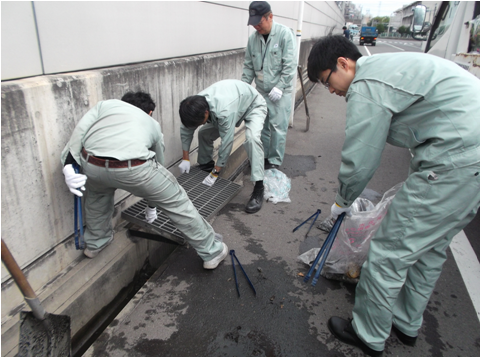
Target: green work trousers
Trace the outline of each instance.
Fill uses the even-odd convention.
[[[198,212],[188,197],[184,189],[178,183],[174,176],[154,159],[147,160],[144,164],[129,168],[114,168],[100,167],[89,163],[81,156],[81,164],[83,173],[87,176],[86,189],[84,193],[86,230],[84,236],[86,244],[89,249],[97,249],[103,246],[113,235],[111,219],[114,211],[114,194],[116,189],[122,189],[129,192],[138,197],[146,199],[149,205],[157,207],[165,213],[185,236],[187,241],[204,261],[210,261],[223,251],[222,243],[214,239],[215,233],[213,229]]]
[[[443,264],[447,258],[446,251],[453,237],[463,229],[474,217],[479,207],[480,182],[479,177],[479,163],[474,165],[447,171],[419,171],[411,174],[395,197],[379,229],[371,241],[368,257],[362,268],[360,280],[356,289],[353,317],[353,327],[360,338],[371,348],[379,351],[384,349],[384,345],[393,324],[405,334],[413,337],[417,336],[423,320],[423,314],[441,272]]]
[[[244,119],[245,125],[245,141],[243,144],[250,162],[251,168],[251,181],[262,181],[264,178],[264,153],[261,138],[261,134],[266,116],[265,106],[254,106],[246,115]],[[199,144],[198,153],[198,164],[204,164],[213,160],[214,141],[220,137],[218,128],[211,123],[206,123],[198,130],[198,140]]]
[[[286,139],[292,104],[292,93],[283,93],[282,98],[275,102],[271,101],[268,96],[269,93],[265,93],[258,89],[259,93],[263,96],[266,102],[268,110],[268,114],[264,124],[261,137],[264,149],[264,156],[271,164],[280,165],[282,164],[284,158],[286,143]]]

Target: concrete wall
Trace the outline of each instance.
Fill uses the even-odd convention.
[[[84,258],[81,251],[76,251],[73,242],[73,199],[65,184],[61,170],[60,153],[81,117],[100,100],[119,98],[128,90],[144,90],[150,92],[158,105],[152,116],[161,124],[166,146],[166,165],[177,176],[176,163],[181,157],[178,110],[179,102],[187,96],[195,94],[211,84],[223,79],[241,77],[244,54],[244,48],[192,56],[145,62],[121,66],[51,75],[46,75],[2,82],[2,152],[2,236],[34,289],[47,304],[47,311],[66,312],[73,318],[73,335],[115,296],[141,267],[145,259],[152,259],[153,252],[146,245],[136,246],[131,243],[116,247],[115,261],[123,261],[122,275],[107,279],[101,274],[115,274],[116,269],[106,269],[114,262],[101,259],[88,260]],[[18,338],[18,312],[25,307],[19,291],[2,264],[2,356],[13,355]],[[335,3],[315,2],[306,5],[304,29],[310,29],[311,39],[332,32],[341,32],[343,21]],[[119,213],[138,199],[120,190],[116,195],[116,211],[114,222],[119,232],[123,229]],[[102,286],[109,289],[109,294],[101,294],[93,301],[87,288],[96,277],[103,280]],[[305,66],[313,40],[305,40],[300,51],[300,64]],[[297,2],[283,5],[292,9],[291,18],[277,18],[279,22],[295,22],[292,18],[297,17]],[[246,29],[247,13],[243,10],[242,28]],[[96,272],[84,274],[85,264]],[[301,88],[298,81],[296,98],[301,98]],[[2,40],[2,71],[5,52]],[[60,284],[58,289],[52,290],[63,279],[69,282]],[[182,18],[182,24],[190,23],[188,18]],[[208,15],[190,14],[204,19]],[[85,293],[81,294],[77,291],[79,284]],[[235,149],[239,148],[242,140],[237,140]],[[217,30],[216,35],[222,36],[224,32]],[[192,146],[195,157],[196,140]],[[95,42],[90,37],[84,42]],[[2,1],[2,19],[5,15]],[[248,2],[242,2],[247,8]],[[2,38],[4,27],[2,20]],[[307,82],[305,71],[303,77]]]
[[[2,34],[2,80],[47,74],[75,71],[116,65],[178,57],[244,48],[248,37],[255,30],[247,25],[249,1],[202,2],[186,1],[59,1],[5,2],[1,4]],[[321,35],[334,26],[342,26],[344,21],[336,2],[312,1],[305,4],[303,38],[308,39]],[[276,20],[296,30],[299,6],[297,1],[272,1],[271,5]]]

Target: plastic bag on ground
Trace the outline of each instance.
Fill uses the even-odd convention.
[[[276,169],[270,169],[265,171],[264,184],[264,199],[275,204],[279,202],[285,202],[290,203],[289,192],[291,188],[291,180],[282,172]]]
[[[386,192],[379,203],[375,205],[370,201],[363,198],[359,198],[354,201],[352,207],[352,216],[344,218],[330,252],[327,258],[321,274],[325,278],[343,281],[351,283],[358,283],[362,265],[367,258],[370,242],[380,225],[395,195],[402,186],[403,183],[399,183]],[[321,248],[314,248],[298,257],[298,260],[307,264],[310,266]],[[317,227],[323,230],[330,231],[333,225],[329,216]]]

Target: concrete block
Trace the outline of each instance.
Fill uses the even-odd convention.
[[[38,295],[42,305],[48,313],[66,315],[71,316],[71,331],[72,337],[107,305],[112,302],[120,291],[130,284],[148,259],[153,267],[158,267],[173,250],[175,246],[163,243],[139,239],[134,243],[127,237],[126,229],[122,229],[115,234],[113,243],[93,259],[81,258],[77,260],[57,277],[52,283]],[[25,303],[21,303],[15,308],[16,313],[2,320],[2,356],[14,356],[17,352],[20,324],[18,314],[21,310],[28,310]]]

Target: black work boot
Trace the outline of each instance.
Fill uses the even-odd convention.
[[[328,322],[328,327],[331,333],[338,339],[346,343],[357,347],[361,349],[366,355],[374,357],[379,357],[383,355],[383,351],[377,351],[372,349],[365,344],[357,335],[354,330],[352,326],[351,320],[347,320],[337,317],[331,317]]]
[[[248,213],[254,213],[258,212],[261,208],[262,207],[264,191],[264,187],[260,188],[254,188],[253,192],[244,210]]]
[[[410,346],[415,346],[416,340],[417,340],[417,336],[415,337],[409,336],[400,331],[398,328],[397,329],[393,323],[392,327],[392,331],[394,331],[400,341],[404,344]]]
[[[215,165],[215,163],[212,159],[211,161],[205,164],[199,164],[198,167],[203,171],[208,172],[210,173],[214,167]]]

